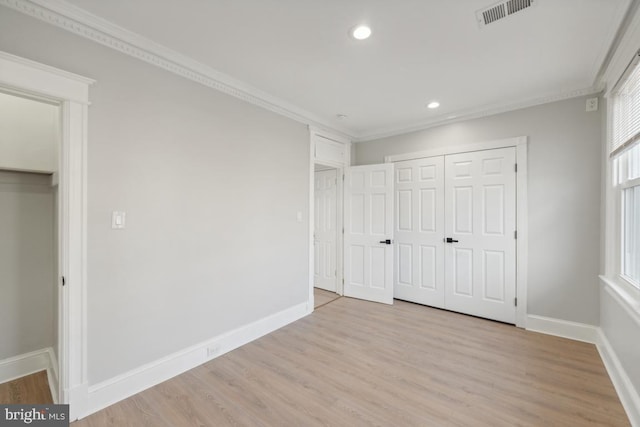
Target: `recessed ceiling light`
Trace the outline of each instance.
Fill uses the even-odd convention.
[[[348,116],[344,114],[336,114],[336,117],[341,120],[346,119]]]
[[[440,105],[440,103],[436,101],[433,101],[426,105],[430,109],[434,109],[439,107]]]
[[[364,25],[359,25],[352,29],[351,32],[352,37],[358,40],[364,40],[370,37],[370,36],[372,32],[370,28],[368,26]]]

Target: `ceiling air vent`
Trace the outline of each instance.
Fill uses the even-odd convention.
[[[480,27],[483,27],[521,11],[530,7],[535,6],[537,0],[509,0],[505,1],[502,1],[489,7],[480,10],[475,13]]]

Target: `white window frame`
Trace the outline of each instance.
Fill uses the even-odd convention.
[[[633,179],[628,179],[628,157],[623,153],[619,158],[611,160],[615,162],[613,166],[614,181],[615,203],[619,220],[618,228],[616,229],[616,233],[619,238],[618,246],[619,252],[617,264],[619,278],[635,288],[640,290],[640,280],[636,280],[625,275],[624,254],[625,239],[624,220],[624,214],[623,201],[624,191],[628,189],[640,186],[640,177]],[[640,146],[640,143],[637,143],[632,146]]]
[[[622,203],[623,189],[638,185],[638,179],[630,180],[621,180],[619,167],[626,168],[625,160],[616,163],[616,158],[610,156],[613,137],[614,113],[613,105],[616,94],[616,85],[611,85],[610,89],[605,96],[607,104],[606,136],[603,146],[603,168],[605,180],[604,186],[604,271],[600,278],[604,285],[604,291],[608,293],[621,304],[632,318],[640,325],[640,288],[623,274],[623,218]],[[614,79],[613,75],[609,75],[609,82],[622,80],[626,69],[617,63],[617,74],[618,78]],[[627,64],[632,55],[626,56]]]

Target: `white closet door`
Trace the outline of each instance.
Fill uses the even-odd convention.
[[[393,232],[393,164],[374,165],[345,168],[344,238],[344,296],[389,304],[393,304],[393,252],[392,248]]]
[[[444,156],[399,162],[395,164],[395,256],[394,297],[400,299],[441,308],[445,306],[444,255],[443,237],[445,232],[444,205]]]
[[[452,239],[452,243],[445,243],[445,279],[447,283],[445,297],[446,309],[515,324],[516,269],[516,197],[515,148],[498,149],[445,156],[445,210],[446,224],[445,237]]]
[[[315,172],[314,211],[314,286],[336,293],[337,259],[336,252],[337,230],[336,226],[337,212],[336,198],[337,178],[337,171],[334,169]]]

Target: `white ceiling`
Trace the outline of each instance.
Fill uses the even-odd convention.
[[[447,120],[523,106],[594,90],[598,73],[631,0],[537,0],[536,6],[480,29],[475,14],[476,10],[495,4],[494,0],[191,0],[67,0],[72,4],[122,27],[152,40],[312,114],[324,123],[357,139],[367,139],[426,126]],[[348,37],[348,30],[359,23],[368,23],[374,32],[370,39],[360,42]],[[426,109],[426,102],[440,100],[441,108],[434,110]],[[336,114],[347,114],[347,119],[337,119]]]

